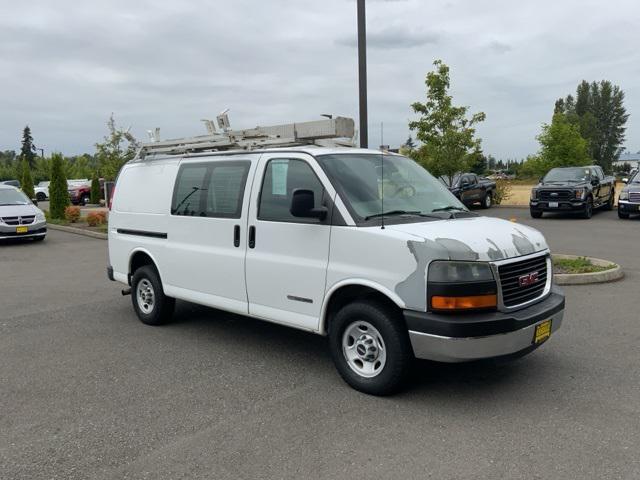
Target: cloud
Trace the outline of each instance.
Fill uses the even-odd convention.
[[[489,43],[488,46],[489,49],[499,54],[503,54],[511,51],[512,49],[511,45],[508,44],[503,42],[494,40]]]
[[[401,29],[389,28],[383,30],[371,32],[367,32],[367,48],[376,49],[404,49],[418,47],[427,44],[435,44],[439,41],[440,35],[430,32],[413,32]],[[336,40],[336,44],[343,46],[353,47],[357,47],[357,37],[352,35],[342,37]]]

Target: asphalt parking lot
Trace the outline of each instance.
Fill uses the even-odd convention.
[[[543,230],[554,252],[590,255],[622,263],[627,278],[614,284],[565,287],[568,305],[563,328],[535,353],[507,365],[490,362],[462,365],[416,364],[411,387],[395,397],[379,398],[359,394],[342,382],[334,368],[323,338],[290,329],[180,302],[174,323],[163,327],[147,327],[136,319],[128,297],[120,296],[120,287],[106,279],[107,252],[104,241],[51,230],[45,243],[0,245],[0,479],[242,478],[573,479],[640,479],[640,324],[638,286],[640,282],[640,220],[619,221],[615,212],[599,212],[590,220],[551,217],[533,221],[524,209],[493,208],[487,214],[516,220]]]

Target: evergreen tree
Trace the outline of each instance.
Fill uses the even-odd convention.
[[[569,95],[564,99],[556,100],[554,111],[565,115],[570,122],[578,126],[580,133],[588,142],[588,152],[595,162],[607,171],[611,171],[612,163],[618,159],[622,150],[621,146],[625,138],[626,122],[629,116],[624,106],[624,93],[619,87],[606,80],[590,83],[583,80],[576,89],[576,97]]]
[[[63,156],[59,153],[52,154],[51,167],[51,182],[49,187],[50,201],[50,218],[55,219],[64,219],[65,208],[70,204],[67,184],[67,179],[65,173]]]
[[[28,198],[33,199],[35,198],[35,194],[34,190],[33,179],[31,173],[31,169],[25,157],[23,157],[20,163],[20,172],[19,179],[21,184],[21,188],[23,192]]]
[[[30,167],[34,167],[35,153],[35,147],[33,144],[33,140],[30,128],[28,125],[24,127],[23,132],[22,144],[20,156],[27,161]]]
[[[92,179],[91,186],[91,191],[90,204],[99,204],[101,197],[101,193],[100,184],[97,172],[94,172]]]

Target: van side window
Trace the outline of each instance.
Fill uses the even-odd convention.
[[[322,184],[312,169],[305,161],[297,159],[272,159],[267,163],[262,185],[257,218],[260,220],[301,223],[320,223],[320,219],[301,219],[291,215],[290,209],[292,194],[295,189],[306,189],[314,191],[315,208],[321,206],[324,190]]]
[[[171,215],[223,218],[240,218],[245,187],[250,165],[250,161],[233,161],[231,162],[212,162],[205,164],[186,164],[181,166],[177,176],[171,210]]]

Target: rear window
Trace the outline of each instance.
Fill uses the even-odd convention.
[[[172,215],[223,218],[240,218],[243,198],[247,177],[250,167],[250,161],[225,161],[194,164],[183,164],[179,170],[175,185],[171,209]]]

